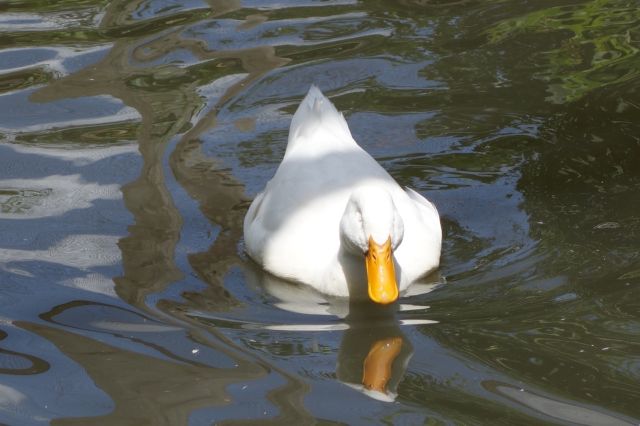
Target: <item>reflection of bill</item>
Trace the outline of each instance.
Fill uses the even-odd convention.
[[[336,371],[337,378],[342,382],[372,398],[384,401],[393,401],[397,395],[397,387],[403,377],[413,352],[413,348],[409,340],[403,335],[393,311],[375,315],[375,311],[380,309],[369,309],[365,306],[353,307],[346,321],[350,326],[344,333],[340,346]]]
[[[395,337],[378,340],[373,344],[363,364],[363,374],[362,383],[365,389],[385,393],[387,392],[387,385],[391,376],[393,363],[400,353],[403,341],[402,337]]]

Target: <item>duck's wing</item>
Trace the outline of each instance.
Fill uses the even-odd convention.
[[[244,225],[245,229],[253,223],[256,218],[260,213],[263,201],[264,201],[265,192],[264,190],[258,194],[254,199],[251,204],[245,216],[244,221]]]
[[[402,274],[406,279],[400,283],[402,291],[409,284],[428,274],[438,266],[440,257],[442,238],[442,229],[439,215],[435,206],[414,190],[405,187],[405,199],[408,204],[401,210],[405,228],[404,237],[402,242],[396,251],[396,257],[402,265]]]
[[[406,187],[405,191],[409,197],[417,207],[423,220],[427,222],[433,220],[434,217],[439,218],[438,212],[434,204],[429,201],[420,194],[414,190],[410,188]]]
[[[262,225],[261,220],[261,208],[264,201],[265,190],[257,195],[251,204],[244,218],[243,224],[243,228],[245,249],[251,258],[252,257],[258,263],[262,263],[262,253],[264,245],[264,242],[267,236],[266,231]]]

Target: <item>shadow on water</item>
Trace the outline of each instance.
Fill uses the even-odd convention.
[[[442,1],[241,2],[236,0],[175,3],[163,0],[33,3],[12,0],[0,7],[0,307],[0,422],[10,424],[97,424],[326,423],[463,424],[637,424],[640,391],[638,264],[639,115],[637,11],[623,0],[589,0],[561,3]],[[252,197],[272,175],[283,154],[290,115],[313,81],[344,111],[355,137],[401,183],[429,193],[444,218],[443,279],[436,277],[385,310],[327,299],[309,289],[281,281],[262,272],[242,254],[242,219]]]

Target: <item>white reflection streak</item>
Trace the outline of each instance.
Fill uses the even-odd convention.
[[[247,328],[254,328],[270,330],[275,331],[305,331],[303,332],[312,331],[316,332],[329,331],[337,331],[346,330],[350,328],[348,324],[344,323],[337,323],[335,324],[290,324],[268,325],[252,327],[244,327]]]
[[[588,408],[559,401],[529,392],[523,389],[517,389],[510,386],[497,386],[495,390],[537,411],[558,419],[582,425],[634,425],[631,423],[627,422],[620,418],[616,417]]]
[[[237,84],[248,77],[249,73],[238,73],[236,74],[232,74],[221,77],[208,84],[201,86],[197,89],[198,95],[207,100],[206,106],[200,109],[197,114],[193,115],[190,121],[193,126],[197,125],[208,112],[214,107],[233,85]]]
[[[11,12],[0,15],[0,33],[5,32],[22,32],[45,31],[69,29],[82,26],[82,21],[78,22],[66,16],[65,12],[34,13],[18,12]],[[95,13],[91,20],[93,25],[97,26],[104,16],[104,12],[98,12],[97,9],[78,9],[77,12],[81,16],[91,12]]]
[[[244,7],[254,7],[258,10],[265,11],[291,8],[291,3],[287,2],[266,2],[262,1],[258,2],[255,1],[243,2]],[[315,7],[325,7],[327,3],[320,1],[315,2],[313,1],[299,1],[295,3],[296,7],[302,7],[306,8]],[[331,6],[336,7],[334,6],[352,5],[357,4],[357,0],[335,0],[331,2]]]
[[[93,267],[114,265],[121,261],[121,253],[117,245],[118,236],[80,234],[67,237],[51,248],[44,250],[28,250],[0,248],[0,262],[44,261],[81,269],[87,269]]]
[[[49,17],[42,15],[26,13],[6,13],[1,15],[0,16],[0,30],[4,32],[29,31],[43,31],[50,30],[61,29],[64,27],[52,17]]]
[[[40,132],[48,130],[75,127],[83,127],[93,125],[102,125],[127,122],[139,121],[141,117],[137,110],[128,106],[124,106],[117,112],[104,116],[91,117],[75,119],[64,121],[57,121],[28,126],[23,126],[18,129],[4,127],[0,127],[0,132],[11,134],[14,133],[25,133]],[[110,96],[102,95],[92,97],[96,102],[100,101],[108,103],[119,103],[116,99]],[[4,96],[8,95],[5,92]]]
[[[94,293],[102,294],[107,296],[116,298],[118,297],[115,291],[113,280],[111,278],[101,274],[94,273],[90,273],[85,276],[63,281],[61,284],[68,287],[84,290]]]
[[[26,400],[26,396],[22,393],[6,385],[0,384],[0,410],[9,412],[14,413],[19,411],[19,406]]]
[[[0,188],[10,195],[0,195],[0,204],[3,208],[0,212],[0,219],[33,219],[63,215],[72,210],[92,207],[94,200],[119,200],[122,196],[119,184],[102,185],[84,181],[78,173],[73,175],[54,175],[36,179],[10,179],[0,180]],[[13,208],[9,204],[12,199],[20,205]],[[30,194],[25,196],[25,192]]]
[[[121,333],[165,333],[170,332],[183,331],[183,329],[179,327],[163,325],[164,324],[150,324],[130,323],[114,321],[97,320],[89,323],[89,325],[104,331],[111,331]]]
[[[84,166],[114,156],[132,153],[137,154],[138,150],[137,145],[132,144],[112,146],[105,148],[75,149],[70,149],[32,146],[28,146],[17,144],[1,144],[10,148],[18,153],[27,155],[28,154],[55,158],[71,162],[74,166]]]
[[[89,48],[81,48],[56,47],[50,46],[37,48],[40,51],[55,51],[55,56],[38,61],[28,63],[24,65],[12,67],[5,67],[5,64],[0,64],[0,75],[13,73],[26,70],[42,67],[61,73],[63,75],[68,75],[69,72],[65,66],[63,61],[79,56],[94,53],[102,51],[107,52],[114,45],[111,43],[94,46]],[[9,48],[0,51],[1,55],[9,55],[24,52],[28,52],[34,48]],[[4,95],[14,92],[3,92]],[[0,26],[2,23],[0,17]]]

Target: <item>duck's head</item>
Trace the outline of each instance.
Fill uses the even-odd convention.
[[[364,186],[352,191],[340,224],[341,239],[346,250],[358,256],[362,256],[366,271],[368,284],[368,295],[372,301],[382,304],[388,304],[397,300],[399,291],[396,278],[393,253],[403,239],[404,227],[403,222],[390,195],[385,189],[375,186]]]

